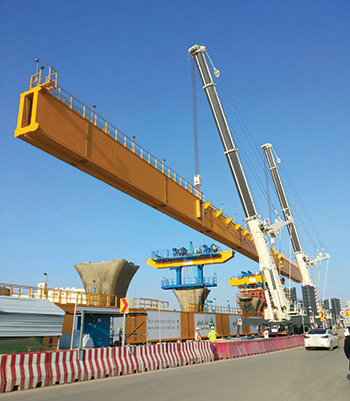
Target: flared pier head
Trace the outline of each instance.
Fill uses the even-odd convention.
[[[125,298],[131,280],[136,272],[140,267],[123,259],[109,261],[96,263],[86,262],[74,265],[80,276],[84,286],[85,291],[91,293],[95,292],[101,294],[112,294],[116,295],[118,299],[117,301],[119,305],[120,298]]]
[[[177,290],[173,290],[174,295],[177,297],[180,307],[181,311],[187,311],[187,307],[188,303],[195,304],[200,305],[198,304],[204,305],[206,299],[210,292],[211,291],[206,288],[199,288],[195,289],[189,289]]]

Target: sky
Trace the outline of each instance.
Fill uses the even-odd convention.
[[[319,298],[341,298],[344,305],[350,298],[349,247],[350,237],[347,219],[350,194],[350,100],[350,4],[347,0],[331,1],[238,0],[222,1],[103,1],[0,0],[1,72],[0,113],[0,131],[2,142],[0,149],[0,222],[0,282],[33,286],[44,281],[47,272],[49,288],[83,287],[74,264],[125,259],[141,267],[129,287],[127,296],[169,301],[171,309],[180,309],[175,296],[159,287],[162,277],[175,278],[173,271],[156,270],[145,263],[153,250],[188,247],[191,240],[195,246],[214,243],[211,239],[34,147],[14,137],[20,94],[28,89],[30,76],[35,73],[37,57],[47,72],[49,64],[58,71],[58,85],[89,107],[96,104],[96,112],[157,158],[166,160],[167,166],[190,182],[195,172],[191,64],[188,48],[195,44],[205,45],[212,61],[222,75],[215,80],[261,219],[270,218],[271,209],[266,198],[266,176],[261,145],[270,141],[281,161],[280,171],[304,251],[312,256],[323,247],[331,256],[329,263],[322,262],[312,276],[319,281]],[[245,217],[198,74],[196,78],[199,167],[206,199],[243,225]],[[212,289],[209,298],[222,306],[236,306],[236,290],[228,285],[228,279],[245,270],[258,271],[258,264],[237,253],[226,265],[204,267],[204,276],[218,275],[218,287]],[[288,233],[284,227],[276,244],[287,256],[292,255]],[[282,217],[278,200],[271,185],[269,192],[270,202]],[[242,118],[243,131],[234,113],[236,105]],[[300,285],[287,281],[286,286],[297,286],[298,299],[302,297]]]

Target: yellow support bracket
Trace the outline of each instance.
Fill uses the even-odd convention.
[[[242,224],[237,224],[236,223],[235,228],[236,231],[240,229],[241,225]]]
[[[230,225],[228,224],[234,219],[232,218],[227,218],[226,221],[226,225]]]
[[[210,202],[205,202],[204,204],[204,208],[205,210],[209,208],[210,206],[211,208],[212,203]]]
[[[216,217],[218,218],[221,214],[222,216],[223,211],[221,210],[217,210],[216,213]]]

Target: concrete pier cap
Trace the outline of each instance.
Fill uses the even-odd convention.
[[[75,265],[74,266],[79,274],[83,283],[86,292],[93,293],[95,287],[95,292],[101,294],[113,294],[117,296],[118,305],[120,298],[125,298],[130,282],[140,266],[134,264],[123,259],[118,259],[110,261],[94,263],[89,262],[85,262]]]
[[[181,311],[187,311],[187,307],[188,303],[196,304],[200,304],[204,305],[205,301],[211,291],[206,288],[199,288],[197,289],[172,290],[174,294],[177,298],[180,306]]]

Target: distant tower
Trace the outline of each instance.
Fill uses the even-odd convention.
[[[294,287],[290,288],[284,288],[285,293],[288,300],[292,303],[296,303],[297,301],[297,297],[296,288]]]
[[[338,298],[332,298],[331,301],[331,306],[333,318],[335,322],[338,322],[340,319],[340,310],[342,309],[341,300]]]
[[[304,310],[305,310],[307,315],[310,316],[314,316],[314,317],[318,315],[318,311],[315,294],[315,287],[311,285],[306,285],[302,286],[302,294]]]

